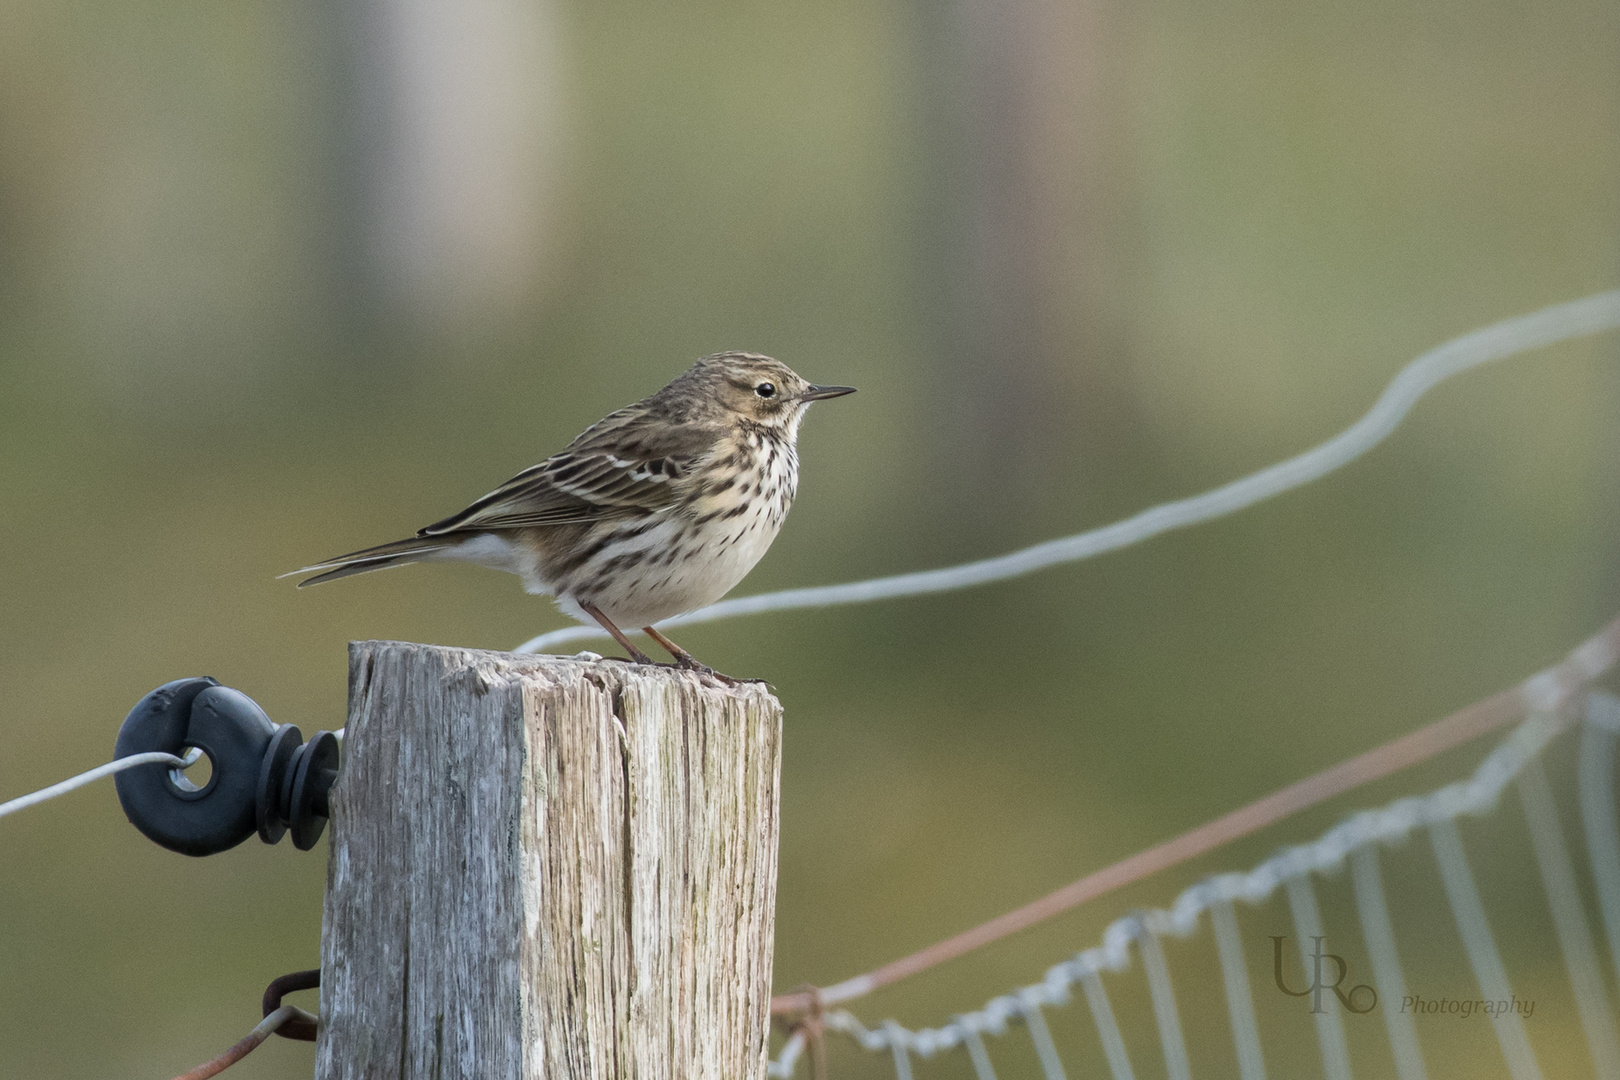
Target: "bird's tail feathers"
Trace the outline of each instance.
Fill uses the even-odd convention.
[[[317,575],[297,583],[299,588],[371,571],[417,562],[434,554],[457,546],[463,537],[451,535],[430,537],[414,537],[360,550],[311,565],[277,576],[281,578],[308,573]]]

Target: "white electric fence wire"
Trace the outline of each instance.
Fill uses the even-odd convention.
[[[1077,981],[1085,988],[1115,1080],[1131,1080],[1133,1075],[1098,975],[1129,969],[1132,945],[1142,952],[1171,1077],[1188,1076],[1179,1023],[1164,1023],[1175,1011],[1157,935],[1189,937],[1197,931],[1202,914],[1220,904],[1261,904],[1296,878],[1338,870],[1348,857],[1376,845],[1400,842],[1416,829],[1427,827],[1435,844],[1443,882],[1484,998],[1510,1001],[1512,996],[1455,829],[1455,818],[1490,812],[1501,793],[1565,726],[1558,716],[1537,712],[1521,723],[1465,780],[1451,783],[1425,796],[1400,798],[1381,808],[1356,812],[1309,844],[1287,848],[1246,873],[1226,873],[1206,879],[1181,893],[1169,909],[1153,909],[1119,918],[1105,930],[1100,944],[1052,967],[1040,982],[990,1000],[978,1011],[959,1015],[940,1028],[910,1030],[891,1020],[873,1031],[846,1009],[832,1010],[822,1020],[827,1029],[844,1033],[866,1050],[892,1053],[903,1080],[910,1079],[910,1054],[926,1059],[964,1044],[967,1033],[1005,1035],[1011,1023],[1026,1022],[1031,1008],[1063,1005]],[[1535,1080],[1540,1076],[1519,1018],[1509,1010],[1492,1017],[1514,1080]],[[1587,719],[1611,735],[1620,727],[1620,701],[1598,692],[1587,699]],[[1403,988],[1394,959],[1391,933],[1389,954],[1374,963],[1384,971],[1378,990]],[[1414,1040],[1402,1080],[1423,1076]],[[797,1050],[772,1065],[771,1076],[790,1077]],[[1605,852],[1615,873],[1620,875],[1620,851]],[[1601,793],[1585,798],[1587,815],[1601,800]],[[1358,888],[1358,903],[1367,900],[1368,884]],[[1377,906],[1387,927],[1388,916],[1380,901]],[[1603,769],[1612,768],[1612,758],[1603,758]]]
[[[1305,982],[1310,988],[1337,984],[1324,983],[1320,954],[1325,937],[1319,909],[1308,873],[1302,873],[1287,881],[1286,891],[1293,920]],[[1352,1080],[1347,1045],[1342,1019],[1329,994],[1323,994],[1319,988],[1308,998],[1312,1011],[1327,1080]]]
[[[1591,695],[1586,725],[1582,738],[1579,771],[1579,798],[1591,869],[1596,885],[1616,977],[1620,981],[1620,826],[1617,822],[1613,769],[1616,737],[1620,732],[1620,699],[1602,690]]]
[[[147,752],[128,756],[103,765],[40,790],[0,804],[0,818],[4,816],[58,797],[82,786],[133,767],[154,763],[166,763],[177,769],[184,769],[195,763],[201,755],[201,751],[192,747],[184,757],[161,752]]]
[[[1542,763],[1537,759],[1527,764],[1517,783],[1555,929],[1598,1080],[1620,1080],[1620,1045],[1592,934],[1579,896],[1574,870]]]
[[[1229,1015],[1238,1058],[1241,1080],[1265,1080],[1263,1057],[1254,1010],[1252,992],[1234,909],[1228,900],[1211,905],[1211,921],[1222,970]]]
[[[1120,522],[994,557],[957,566],[829,586],[793,589],[724,601],[659,623],[666,628],[766,612],[851,604],[962,589],[1025,575],[1054,565],[1077,561],[1133,545],[1165,532],[1218,518],[1318,479],[1360,457],[1388,436],[1426,392],[1446,379],[1474,367],[1548,345],[1620,327],[1620,290],[1555,305],[1465,334],[1422,354],[1397,374],[1364,417],[1338,435],[1301,454],[1205,493],[1152,507]],[[595,626],[572,626],[536,636],[517,647],[517,652],[539,652],[564,642],[609,636]]]
[[[1374,976],[1374,986],[1378,994],[1399,1080],[1427,1080],[1426,1070],[1417,1041],[1413,1016],[1399,1004],[1407,999],[1407,986],[1399,960],[1394,934],[1386,902],[1376,846],[1363,846],[1351,855],[1352,873],[1357,909]]]
[[[1496,1001],[1511,1001],[1513,996],[1507,975],[1484,913],[1483,906],[1454,821],[1448,818],[1429,823],[1429,831],[1444,885],[1464,946],[1483,998]],[[1543,1080],[1520,1017],[1511,1009],[1496,1012],[1491,1019],[1507,1065],[1513,1080]]]

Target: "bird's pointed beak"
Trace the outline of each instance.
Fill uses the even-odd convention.
[[[813,385],[800,395],[800,400],[809,402],[842,396],[856,392],[856,388],[847,386],[819,386]]]

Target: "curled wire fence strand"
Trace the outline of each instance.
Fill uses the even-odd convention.
[[[899,1050],[926,1059],[963,1045],[967,1033],[1004,1035],[1010,1023],[1023,1022],[1030,1007],[1066,1004],[1072,985],[1104,972],[1120,972],[1130,968],[1132,944],[1138,947],[1151,935],[1187,938],[1197,931],[1202,914],[1220,903],[1261,904],[1295,877],[1339,870],[1348,856],[1371,845],[1398,843],[1418,828],[1440,826],[1443,833],[1459,816],[1489,813],[1502,792],[1565,726],[1557,715],[1538,711],[1522,722],[1477,768],[1469,779],[1449,784],[1427,795],[1397,799],[1381,808],[1355,813],[1309,844],[1288,848],[1247,872],[1213,876],[1183,891],[1168,909],[1154,909],[1125,916],[1106,928],[1100,944],[1052,967],[1041,981],[993,999],[977,1011],[959,1015],[940,1028],[910,1030],[891,1020],[871,1030],[846,1009],[835,1009],[824,1016],[825,1027],[848,1035],[865,1050],[894,1053]],[[773,1077],[791,1076],[791,1069],[772,1068]],[[1594,712],[1601,708],[1600,700],[1588,704]]]
[[[769,1063],[768,1076],[784,1080],[793,1076],[798,1062],[806,1047],[806,1037],[803,1031],[794,1031],[783,1046],[777,1058]]]
[[[1321,963],[1307,951],[1306,943],[1320,944],[1325,937],[1320,911],[1309,874],[1301,874],[1288,879],[1286,890],[1299,948],[1299,957],[1307,985],[1318,985],[1312,965]],[[1352,1080],[1345,1032],[1339,1011],[1329,1008],[1317,1011],[1313,1004],[1312,1017],[1316,1030],[1326,1080]]]
[[[1226,995],[1228,1012],[1242,1080],[1265,1080],[1262,1046],[1257,1026],[1252,993],[1235,913],[1230,902],[1218,902],[1210,907],[1212,927],[1217,947]]]
[[[1105,988],[1097,972],[1093,971],[1082,974],[1080,981],[1098,1033],[1113,1080],[1135,1080],[1135,1075],[1129,1060],[1126,1048]],[[964,1025],[963,1031],[971,1030]]]
[[[963,1027],[964,1044],[974,1069],[977,1080],[997,1080],[994,1070],[986,1049],[978,1033],[971,1028]]]
[[[1613,770],[1616,736],[1620,734],[1620,699],[1602,690],[1593,694],[1581,747],[1579,781],[1579,796],[1589,862],[1596,885],[1616,978],[1620,981],[1620,829],[1617,825]]]
[[[1151,1001],[1167,1073],[1171,1080],[1191,1080],[1191,1065],[1166,960],[1158,936],[1151,919],[1145,918],[1140,922],[1146,932],[1136,937],[1149,987]]]
[[[1163,533],[1218,518],[1316,480],[1362,456],[1394,431],[1421,397],[1440,382],[1469,369],[1547,345],[1620,327],[1620,290],[1548,307],[1465,334],[1418,356],[1394,377],[1368,412],[1343,432],[1303,453],[1202,494],[1154,506],[1125,520],[995,557],[951,567],[828,586],[793,589],[724,601],[662,622],[668,628],[764,612],[843,605],[956,590],[1022,576],[1055,565],[1077,561],[1130,546]],[[575,625],[536,636],[517,647],[517,652],[538,652],[565,642],[608,637],[601,628]]]
[[[1418,1043],[1412,1015],[1396,1005],[1407,997],[1407,988],[1385,897],[1376,847],[1365,846],[1352,854],[1352,875],[1357,909],[1396,1069],[1397,1080],[1427,1080],[1427,1073]]]
[[[1454,820],[1445,818],[1428,822],[1429,834],[1455,921],[1482,997],[1488,1000],[1513,1000],[1511,985],[1484,911],[1483,904]],[[1520,1017],[1512,1011],[1501,1011],[1490,1017],[1512,1080],[1542,1080],[1543,1076]]]
[[[909,1054],[903,1039],[896,1037],[890,1040],[889,1044],[894,1063],[897,1080],[912,1080],[912,1074],[910,1066]],[[892,1021],[887,1021],[885,1025],[886,1033],[899,1030],[899,1025]]]
[[[1593,937],[1579,893],[1575,872],[1544,769],[1539,760],[1528,763],[1517,783],[1555,930],[1575,999],[1576,1007],[1598,1080],[1620,1080],[1620,1043]]]
[[[1032,999],[1026,1003],[1022,1017],[1040,1063],[1045,1080],[1067,1080],[1055,1043],[1042,1015],[1040,1003]]]

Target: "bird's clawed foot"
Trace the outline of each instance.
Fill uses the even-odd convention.
[[[670,666],[672,665],[661,664],[653,660],[648,656],[638,650],[631,649],[632,656],[623,657],[611,655],[603,655],[597,658],[601,661],[607,661],[639,665],[662,666]]]
[[[763,684],[763,679],[740,680],[719,672],[695,659],[692,655],[651,626],[643,627],[643,631],[674,657],[674,664],[658,664],[634,645],[615,624],[591,603],[582,601],[580,606],[598,621],[629,655],[629,662],[654,666],[672,667],[679,670],[694,671],[701,675],[711,677],[727,686],[735,688],[745,682],[758,682]],[[620,660],[615,657],[604,657],[604,659]]]
[[[702,663],[655,628],[649,626],[642,628],[644,632],[655,641],[674,658],[674,665],[677,669],[694,671],[702,675],[710,676],[728,686],[734,688],[745,682],[757,682],[762,680],[740,680],[717,671],[711,667]]]
[[[740,685],[745,681],[721,673],[709,666],[697,661],[689,655],[678,657],[673,666],[677,669],[691,671],[713,678],[726,685],[734,688]]]
[[[655,661],[645,654],[632,648],[628,650],[634,654],[628,658],[608,655],[600,657],[601,660],[621,663],[650,666],[682,671],[691,671],[703,676],[708,676],[730,687],[736,687],[745,683],[760,683],[766,685],[762,679],[738,679],[720,672],[692,658],[689,654],[672,662],[664,663]]]

